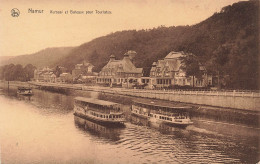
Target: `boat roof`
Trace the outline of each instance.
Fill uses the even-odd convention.
[[[73,98],[76,100],[85,102],[93,104],[102,105],[108,106],[113,105],[117,105],[118,103],[111,102],[97,99],[93,98],[79,97],[75,97],[77,98]]]
[[[152,100],[147,99],[149,100],[147,100],[143,99],[145,100],[133,101],[136,103],[146,105],[158,107],[164,108],[179,109],[189,109],[193,107],[185,105],[179,103],[171,102],[164,101]]]

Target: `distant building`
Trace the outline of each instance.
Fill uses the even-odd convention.
[[[47,67],[45,67],[41,69],[36,69],[34,72],[34,80],[38,82],[56,82],[56,76],[53,71],[53,70]]]
[[[156,62],[154,62],[150,71],[150,76],[151,80],[150,85],[158,87],[167,87],[175,85],[182,86],[193,86],[193,78],[191,77],[187,77],[185,71],[181,69],[182,64],[180,58],[185,55],[184,54],[183,52],[170,52],[165,58]],[[194,86],[197,87],[205,87],[209,85],[212,85],[212,77],[207,75],[207,74],[206,70],[204,66],[200,66],[200,71],[202,71],[203,75],[201,79],[195,77],[194,80]]]
[[[96,81],[99,84],[107,84],[111,85],[115,84],[123,86],[128,87],[134,83],[139,81],[141,78],[143,74],[143,68],[136,68],[132,61],[130,57],[131,57],[135,56],[136,52],[134,51],[128,51],[128,52],[124,54],[124,58],[121,60],[116,60],[114,55],[111,55],[110,58],[109,62],[105,65],[99,73],[99,74]]]
[[[79,79],[80,77],[94,74],[92,72],[92,70],[94,66],[90,63],[85,61],[81,64],[77,64],[75,65],[75,69],[72,70],[72,75],[73,81],[75,81]]]

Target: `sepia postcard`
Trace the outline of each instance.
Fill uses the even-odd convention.
[[[260,163],[260,123],[259,22],[259,0],[244,1],[238,0],[81,0],[0,0],[0,164],[21,164],[34,163],[55,164],[59,163],[75,164],[82,163],[93,164],[202,163]]]

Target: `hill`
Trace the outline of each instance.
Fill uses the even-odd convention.
[[[53,67],[58,61],[65,57],[70,53],[73,48],[74,47],[60,47],[56,48],[47,48],[38,52],[32,54],[16,56],[14,57],[10,57],[0,58],[0,64],[2,65],[14,63],[12,64],[20,64],[24,66],[28,64],[31,64],[37,67],[37,68],[47,66]]]
[[[15,56],[0,56],[0,65],[3,65],[9,61],[7,60],[9,60]]]
[[[108,62],[110,54],[114,54],[119,59],[123,58],[123,54],[129,50],[133,50],[137,52],[135,59],[137,67],[142,67],[146,70],[145,75],[149,75],[149,69],[153,62],[166,56],[171,51],[182,51],[195,54],[211,73],[220,76],[223,87],[241,89],[257,89],[258,85],[257,79],[258,75],[258,38],[259,30],[258,23],[259,1],[247,1],[233,4],[225,7],[218,13],[216,13],[204,21],[192,26],[164,27],[162,26],[154,29],[137,31],[133,30],[117,32],[98,38],[73,49],[68,56],[57,62],[56,65],[62,65],[72,70],[75,64],[86,60],[90,62],[95,66],[94,70],[99,71]]]

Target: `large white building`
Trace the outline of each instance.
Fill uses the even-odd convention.
[[[143,74],[143,68],[136,68],[131,59],[131,56],[135,56],[133,55],[137,52],[133,51],[128,51],[128,52],[124,54],[124,58],[121,60],[116,60],[114,55],[111,55],[110,58],[109,62],[105,65],[99,73],[99,74],[96,81],[99,84],[106,84],[113,85],[111,84],[123,85],[121,86],[125,85],[129,86],[129,84],[131,84],[140,80]]]

